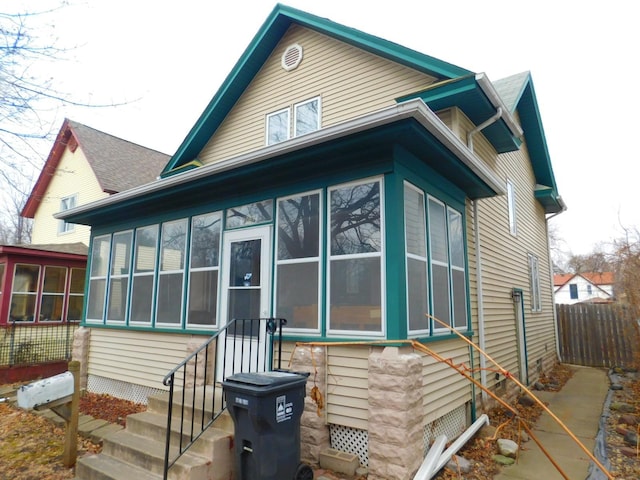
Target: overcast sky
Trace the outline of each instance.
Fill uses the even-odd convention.
[[[638,136],[638,122],[630,117],[640,109],[637,81],[640,34],[634,2],[626,0],[595,1],[547,0],[528,1],[500,0],[415,1],[290,0],[283,3],[403,45],[470,70],[486,73],[491,81],[527,70],[531,71],[559,190],[569,210],[553,219],[566,250],[576,254],[589,253],[595,245],[621,235],[620,223],[628,227],[640,226],[640,210],[637,206],[638,178],[638,151],[633,142]],[[61,108],[49,114],[56,131],[65,117],[168,154],[173,154],[276,3],[263,0],[216,1],[194,0],[68,0],[68,5],[48,17],[56,30],[40,30],[56,37],[59,46],[75,48],[67,54],[68,60],[46,67],[59,90],[72,92],[77,102],[130,103],[116,108]],[[52,5],[53,0],[29,0],[29,8]],[[19,5],[19,0],[2,0],[5,5]]]

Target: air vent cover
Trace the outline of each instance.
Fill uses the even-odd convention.
[[[282,68],[287,71],[290,71],[298,67],[302,60],[303,56],[303,51],[302,47],[298,44],[294,44],[289,46],[288,46],[282,56],[281,61]]]

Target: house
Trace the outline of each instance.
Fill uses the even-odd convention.
[[[606,303],[614,300],[614,276],[613,272],[584,272],[576,274],[558,274],[554,275],[554,293],[555,303],[559,304],[590,303]]]
[[[155,180],[169,159],[167,155],[108,134],[69,119],[65,119],[56,138],[43,168],[21,213],[23,217],[33,219],[32,244],[53,244],[81,242],[88,246],[90,235],[90,228],[85,225],[76,225],[55,219],[53,214],[81,205],[86,204]]]
[[[441,356],[474,368],[487,367],[486,359],[426,314],[436,317],[473,340],[524,383],[531,383],[557,360],[553,300],[546,218],[565,209],[556,185],[531,75],[527,71],[493,83],[484,76],[388,41],[287,6],[276,6],[164,169],[160,178],[143,186],[57,213],[58,220],[92,227],[85,320],[89,389],[139,401],[162,389],[161,379],[192,350],[237,317],[285,317],[286,321],[284,354],[309,367],[326,403],[319,421],[315,406],[309,404],[302,421],[303,455],[312,462],[327,445],[356,454],[369,466],[370,479],[411,479],[423,458],[424,446],[443,428],[451,437],[459,434],[478,411],[488,407],[485,394],[444,364],[401,345],[380,346],[380,340],[418,339]],[[504,377],[475,369],[478,382],[499,392],[514,393]]]
[[[89,226],[69,223],[55,219],[53,213],[91,202],[155,179],[169,159],[167,155],[131,143],[66,118],[62,125],[39,177],[21,213],[24,217],[34,219],[31,245],[0,245],[0,334],[5,340],[11,327],[13,338],[23,332],[22,343],[39,349],[42,355],[17,357],[13,354],[17,344],[4,342],[0,346],[5,355],[0,355],[0,366],[11,366],[11,381],[29,379],[20,377],[19,364],[36,363],[67,357],[67,325],[71,322],[75,326],[81,317],[85,288],[86,264],[90,232]],[[33,375],[34,369],[30,366],[22,373],[28,377]],[[66,370],[66,363],[58,362],[57,369]],[[36,343],[46,344],[46,348],[36,347]],[[55,342],[44,342],[48,338],[56,338]],[[39,331],[31,327],[43,326]],[[46,373],[41,369],[38,375]]]

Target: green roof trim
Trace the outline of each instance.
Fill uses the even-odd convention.
[[[479,125],[496,113],[496,108],[479,84],[474,73],[454,79],[436,83],[422,91],[395,99],[400,102],[415,98],[420,98],[434,111],[455,107],[459,107],[475,125]],[[494,147],[498,153],[503,153],[518,150],[522,141],[511,130],[504,119],[500,119],[487,127],[481,132]]]
[[[546,213],[559,213],[567,208],[559,194],[552,166],[537,100],[530,72],[524,72],[501,80],[494,83],[497,92],[509,102],[509,106],[514,112],[517,108],[527,144],[529,154],[537,184],[535,196],[545,208]]]
[[[294,23],[298,24],[367,51],[374,54],[442,79],[453,78],[469,75],[470,71],[383,39],[311,14],[281,4],[277,4],[250,43],[236,64],[164,169],[161,176],[167,176],[172,170],[196,158],[263,65],[289,27]]]

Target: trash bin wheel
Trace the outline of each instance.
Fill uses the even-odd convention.
[[[297,468],[294,478],[294,480],[313,480],[314,476],[313,470],[310,466],[305,463],[300,463]]]

